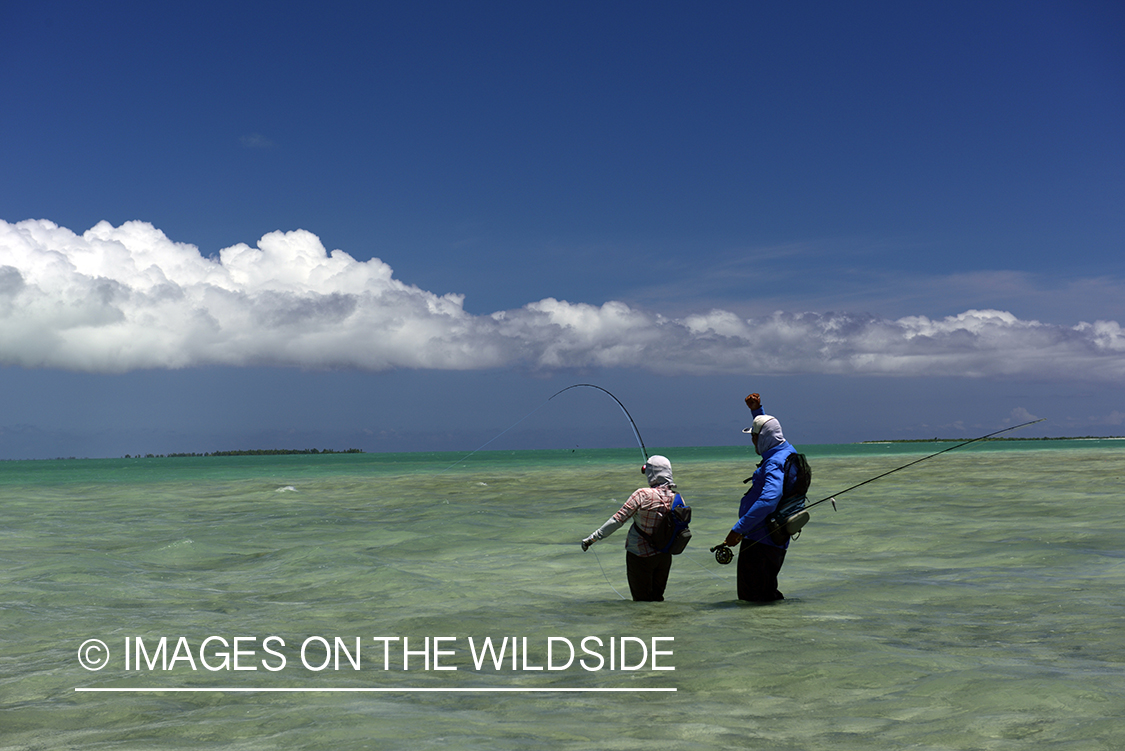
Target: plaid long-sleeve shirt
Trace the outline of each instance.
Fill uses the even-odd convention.
[[[632,517],[640,529],[651,535],[662,516],[670,511],[675,495],[675,490],[665,486],[641,488],[635,491],[617,512],[613,516],[611,520],[622,526]],[[631,528],[626,543],[627,550],[643,557],[652,555],[657,552],[645,538]]]

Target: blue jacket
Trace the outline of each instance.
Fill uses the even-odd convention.
[[[785,462],[789,455],[796,453],[794,448],[786,441],[764,452],[762,462],[754,474],[750,488],[741,500],[739,514],[741,519],[734,525],[733,530],[756,543],[787,549],[788,541],[783,545],[779,546],[772,542],[764,521],[776,508],[783,495]]]

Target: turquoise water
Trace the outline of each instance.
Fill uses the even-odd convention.
[[[576,542],[610,516],[641,480],[639,450],[188,458],[0,463],[0,749],[108,748],[806,749],[1119,749],[1125,747],[1125,511],[1121,499],[1125,441],[975,443],[839,496],[839,512],[823,503],[790,552],[780,581],[787,600],[765,607],[735,601],[735,566],[719,566],[706,550],[729,530],[753,460],[745,448],[667,449],[681,490],[694,509],[694,542],[675,562],[665,603],[627,602],[621,533],[583,555]],[[933,443],[801,447],[814,463],[814,500],[944,447]],[[520,647],[517,660],[473,662],[484,638]],[[82,668],[78,648],[90,638],[105,642],[109,663],[96,672]],[[329,657],[338,637],[343,648],[338,669]]]

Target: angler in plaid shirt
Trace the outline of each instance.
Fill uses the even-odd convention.
[[[650,486],[636,490],[615,514],[581,543],[583,552],[596,542],[608,536],[620,528],[633,516],[634,522],[626,538],[626,559],[628,580],[633,601],[662,601],[672,562],[672,553],[658,552],[637,529],[651,535],[662,517],[671,510],[675,494],[671,465],[667,458],[658,455],[650,457],[642,468],[648,479]]]

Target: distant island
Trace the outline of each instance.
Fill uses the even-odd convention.
[[[366,453],[362,449],[350,448],[345,450],[325,449],[313,449],[263,449],[218,451],[203,453],[180,453],[133,455],[126,454],[124,458],[169,458],[192,457],[220,457],[243,456],[290,455],[354,454]]]
[[[982,442],[989,441],[1036,441],[1081,440],[1125,440],[1125,436],[1075,436],[1073,437],[993,437],[981,439],[953,438],[899,439],[875,440],[861,441],[860,444],[910,443],[959,442],[974,440]]]

